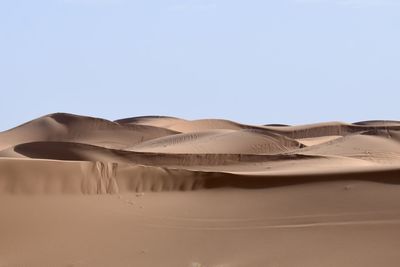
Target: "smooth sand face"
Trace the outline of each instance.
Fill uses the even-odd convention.
[[[400,266],[400,123],[395,121],[373,121],[350,124],[337,122],[298,126],[262,126],[246,125],[224,120],[205,120],[189,121],[177,118],[154,116],[124,119],[113,122],[101,119],[59,113],[42,117],[0,134],[0,266],[308,266]]]

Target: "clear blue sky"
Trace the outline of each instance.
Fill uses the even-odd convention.
[[[400,0],[394,0],[202,0],[55,0],[43,1],[0,0],[0,130],[4,130],[39,116],[59,111],[103,117],[110,119],[151,114],[170,115],[191,119],[213,117],[224,118],[251,123],[283,123],[296,124],[330,120],[353,121],[372,119],[400,119]]]

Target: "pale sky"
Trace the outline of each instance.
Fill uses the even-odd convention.
[[[275,123],[297,124],[335,120],[351,122],[372,119],[400,119],[399,105],[400,99],[400,0],[186,0],[132,1],[124,0],[0,0],[0,131],[49,113],[64,112],[114,119],[143,115],[170,115],[189,119],[208,118],[224,118],[246,123],[260,124]]]

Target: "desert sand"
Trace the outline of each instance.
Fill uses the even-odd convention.
[[[38,118],[12,129],[0,133],[0,266],[165,266],[182,267],[294,266],[298,267],[345,266],[400,266],[400,121],[331,122],[292,126],[282,124],[248,125],[220,119],[187,120],[173,117],[151,116],[128,118],[114,121],[63,113],[55,113]]]

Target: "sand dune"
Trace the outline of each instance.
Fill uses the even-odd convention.
[[[359,125],[376,126],[384,126],[382,127],[389,126],[398,126],[400,125],[400,121],[386,120],[369,120],[371,121],[366,121],[356,122],[352,124]]]
[[[136,117],[128,118],[117,120],[115,122],[122,125],[145,125],[158,127],[167,128],[171,127],[175,124],[183,122],[187,121],[186,120],[178,118],[165,116],[139,116],[141,117]]]
[[[122,163],[106,163],[102,161],[80,161],[19,159],[3,158],[0,162],[1,171],[0,176],[0,193],[15,194],[114,194],[126,192],[142,192],[151,191],[155,192],[166,191],[188,191],[212,188],[266,188],[286,185],[341,180],[361,180],[395,184],[399,183],[400,168],[396,167],[355,168],[351,169],[333,170],[326,172],[298,169],[294,174],[291,170],[287,172],[271,169],[269,173],[261,172],[247,172],[199,170],[188,168],[146,166],[142,165]]]
[[[320,156],[314,156],[295,154],[281,154],[277,155],[261,154],[219,154],[215,153],[211,154],[164,153],[142,152],[112,149],[92,145],[66,142],[33,142],[18,145],[13,148],[13,152],[16,158],[52,159],[57,160],[80,161],[98,161],[122,163],[128,163],[152,166],[170,166],[174,167],[195,166],[217,166],[247,163],[251,164],[255,163],[279,161],[280,160],[294,160],[298,159],[321,158]],[[0,157],[8,158],[11,152],[7,149],[4,156],[0,152]]]
[[[367,127],[341,123],[323,123],[311,125],[278,127],[248,126],[221,120],[208,120],[188,121],[167,117],[140,117],[125,120],[122,125],[104,120],[67,114],[55,114],[43,117],[1,134],[6,136],[6,142],[11,139],[15,144],[0,152],[0,157],[46,159],[61,161],[80,161],[129,164],[162,167],[194,171],[224,172],[238,174],[264,176],[280,174],[286,175],[302,175],[318,173],[331,173],[362,172],[364,168],[391,168],[398,165],[400,158],[400,139],[396,125],[383,129],[381,124]],[[167,121],[172,121],[180,125],[186,125],[179,130],[187,130],[191,127],[194,132],[180,133],[154,126],[135,124],[146,122],[157,122],[159,126]],[[288,135],[305,136],[296,140],[287,137]],[[121,136],[125,146],[115,145]],[[219,126],[223,129],[211,130],[199,130],[209,128]],[[155,132],[167,135],[155,138]],[[239,129],[225,129],[233,125]],[[138,143],[131,146],[126,146],[129,142]],[[45,140],[32,142],[33,139]],[[21,132],[29,133],[22,136]],[[150,136],[143,137],[148,132]],[[82,134],[78,131],[82,127]],[[5,142],[1,138],[3,147]],[[139,136],[142,141],[138,141]]]
[[[237,130],[245,128],[245,126],[239,124],[228,120],[216,119],[201,119],[203,120],[185,121],[179,122],[172,125],[167,128],[177,131],[179,131],[185,133],[191,132],[195,132],[207,130],[223,129],[230,130]]]
[[[55,113],[33,120],[15,128],[0,133],[0,212],[4,215],[0,221],[0,266],[280,266],[398,266],[400,259],[398,252],[400,227],[400,122],[380,120],[352,123],[332,122],[293,126],[281,124],[249,125],[218,119],[192,120],[161,116],[144,116],[111,121],[103,119],[60,113]]]
[[[325,123],[319,123],[307,125],[293,126],[282,127],[264,126],[265,128],[280,134],[285,135],[291,138],[295,139],[308,138],[328,136],[344,136],[352,134],[361,133],[367,131],[374,131],[400,130],[400,124],[392,124],[362,125],[351,124],[340,122],[329,122]]]
[[[154,139],[139,144],[129,149],[135,151],[173,153],[216,153],[239,154],[273,154],[286,152],[296,148],[302,147],[300,143],[296,141],[283,136],[266,132],[251,130],[215,130],[211,131],[206,131],[175,135]]]
[[[118,120],[116,122],[123,124],[141,124],[145,125],[156,126],[165,128],[184,133],[210,130],[217,129],[237,130],[246,128],[247,126],[227,120],[219,119],[208,119],[194,120],[190,121],[172,117],[158,116],[146,116],[142,117],[136,117]]]
[[[106,147],[121,148],[128,147],[146,140],[153,138],[175,134],[176,132],[166,129],[153,126],[135,125],[121,125],[107,120],[61,113],[46,115],[10,130],[0,133],[0,150],[23,143],[38,141],[62,141],[79,142],[104,146]]]
[[[361,134],[363,135],[351,135],[335,139],[331,141],[317,145],[302,149],[302,153],[309,154],[327,155],[350,156],[370,156],[372,159],[379,154],[382,155],[400,155],[400,142],[397,141],[390,138],[386,138],[381,136],[369,135]]]

